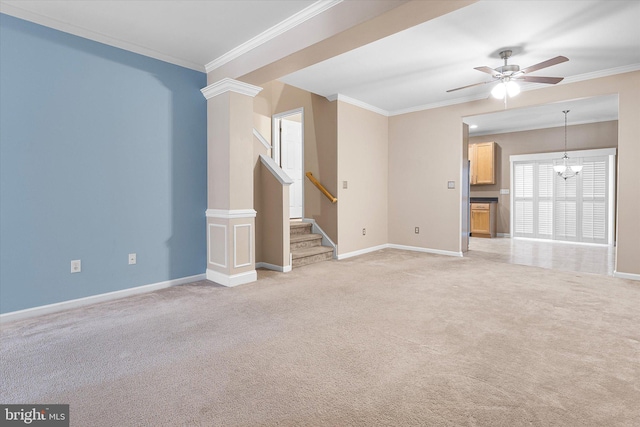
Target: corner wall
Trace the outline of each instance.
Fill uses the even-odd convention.
[[[388,117],[358,107],[341,101],[337,101],[338,155],[338,237],[338,256],[388,244]],[[347,189],[343,188],[343,182],[347,182]],[[366,235],[362,234],[362,229],[366,229]]]
[[[0,21],[0,312],[4,313],[203,274],[206,266],[205,219],[207,189],[206,102],[199,90],[207,84],[204,74],[74,36],[2,14]],[[82,260],[82,272],[70,274],[70,260]],[[137,265],[128,265],[128,253],[137,253]]]

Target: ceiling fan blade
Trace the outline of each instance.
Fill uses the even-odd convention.
[[[478,83],[473,84],[448,90],[446,91],[447,93],[471,87],[482,85],[495,82],[495,80],[491,81],[490,81]]]
[[[522,73],[530,73],[534,71],[548,67],[568,61],[569,59],[563,56],[558,56],[556,57],[542,62],[525,68],[519,71]]]
[[[561,77],[545,77],[533,76],[529,76],[523,75],[525,76],[520,76],[513,78],[516,80],[522,80],[527,82],[538,83],[552,84],[556,84],[563,80],[563,78]]]
[[[476,67],[473,69],[490,74],[493,76],[500,76],[501,74],[493,69],[489,67],[485,66],[480,66],[482,67]]]

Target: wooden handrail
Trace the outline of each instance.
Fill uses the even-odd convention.
[[[313,176],[311,172],[307,172],[306,175],[309,179],[334,205],[337,201],[337,198],[330,194],[326,188],[314,177]]]

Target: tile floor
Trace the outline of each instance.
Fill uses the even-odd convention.
[[[615,246],[592,246],[559,242],[551,242],[504,238],[475,238],[471,237],[469,245],[469,252],[465,256],[481,258],[515,264],[535,266],[546,268],[611,276],[613,275],[615,264]]]

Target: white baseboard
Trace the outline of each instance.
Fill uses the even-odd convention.
[[[363,249],[346,253],[344,254],[339,254],[337,257],[338,260],[341,260],[361,255],[369,253],[388,248],[390,244],[382,244],[384,245],[380,245]]]
[[[625,279],[640,281],[640,274],[626,273],[614,271],[613,276],[613,277]]]
[[[459,257],[463,257],[463,253],[461,252],[448,251],[442,250],[410,246],[393,244],[389,244],[388,247],[391,248],[419,252],[434,254],[449,256]]]
[[[257,280],[257,272],[253,270],[246,272],[233,275],[229,275],[212,270],[207,269],[206,274],[206,279],[227,287],[231,287],[253,282]]]
[[[338,260],[340,260],[352,257],[361,255],[380,250],[389,248],[403,250],[426,253],[457,257],[461,257],[463,256],[462,252],[458,252],[448,251],[426,248],[402,245],[394,244],[390,244],[385,244],[359,250],[338,255]]]
[[[256,268],[263,268],[275,271],[282,272],[289,272],[293,269],[291,265],[285,266],[280,266],[264,262],[259,262],[257,263],[256,264]]]
[[[162,289],[203,280],[206,278],[205,274],[201,274],[172,280],[106,293],[55,303],[12,312],[0,314],[0,323],[5,323],[62,311],[126,297],[151,292]]]

